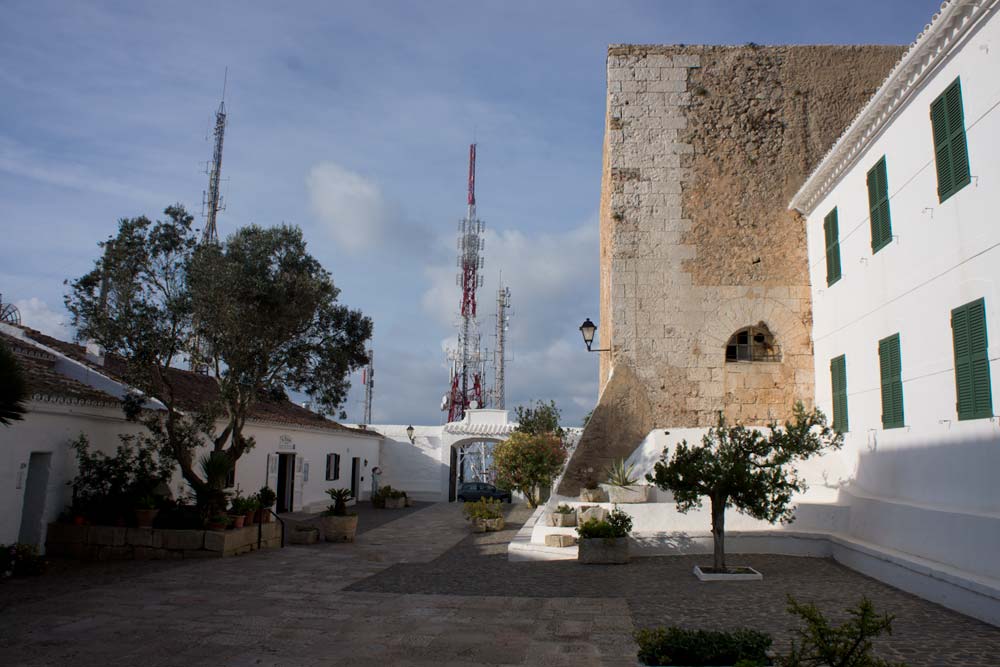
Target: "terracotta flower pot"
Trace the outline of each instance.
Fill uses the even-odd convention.
[[[253,525],[255,521],[255,513],[252,509],[245,514],[245,520],[244,524],[247,526]]]
[[[233,522],[233,529],[241,529],[244,527],[245,515],[229,515]]]
[[[270,508],[265,508],[260,510],[262,523],[270,523],[273,521],[273,517],[271,513]]]
[[[136,509],[135,512],[137,526],[141,528],[148,528],[152,527],[154,521],[159,511],[158,509]]]
[[[226,528],[226,524],[222,523],[208,522],[206,525],[206,529],[212,531],[224,531]]]

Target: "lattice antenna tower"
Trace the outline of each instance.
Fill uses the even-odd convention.
[[[362,382],[365,387],[363,424],[367,425],[372,423],[372,413],[373,393],[375,384],[374,381],[374,354],[373,349],[368,349],[369,362],[362,372]]]
[[[217,215],[226,209],[220,193],[220,186],[224,139],[227,120],[227,115],[225,107],[225,95],[228,76],[228,68],[226,68],[222,98],[215,117],[213,158],[205,170],[209,177],[208,190],[203,192],[203,215],[205,219],[202,241],[206,243],[218,243],[217,222]]]
[[[505,409],[505,365],[508,360],[506,356],[506,334],[509,327],[509,314],[511,303],[511,292],[509,288],[502,285],[502,276],[497,298],[496,346],[494,352],[494,365],[495,369],[493,393],[493,406],[498,409]]]
[[[2,294],[0,294],[0,322],[16,325],[21,325],[21,318],[19,310],[13,303],[3,303]]]
[[[482,253],[485,243],[483,236],[485,225],[476,216],[475,176],[476,143],[470,144],[469,161],[467,215],[459,224],[457,265],[459,270],[456,280],[462,291],[460,306],[460,333],[456,353],[450,356],[452,363],[452,373],[450,391],[443,405],[448,411],[448,422],[462,420],[466,410],[474,400],[478,407],[483,407],[482,364],[477,317],[477,307],[476,292],[482,284],[481,270],[484,264]]]

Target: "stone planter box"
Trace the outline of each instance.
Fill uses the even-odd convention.
[[[595,519],[599,521],[603,521],[607,519],[609,514],[608,510],[597,506],[592,506],[588,507],[583,507],[579,508],[577,517],[580,524],[587,522],[588,520]]]
[[[503,516],[492,519],[483,519],[477,518],[472,520],[473,528],[473,532],[477,533],[494,532],[502,530],[505,524]]]
[[[628,537],[621,538],[591,538],[578,540],[578,562],[585,563],[625,564],[629,562]]]
[[[736,572],[720,573],[709,572],[703,571],[702,566],[695,566],[693,571],[696,577],[701,581],[757,581],[763,579],[763,575],[759,572],[748,566],[736,566],[727,568]],[[705,569],[711,569],[706,567]]]
[[[637,485],[630,487],[620,487],[607,484],[604,488],[606,489],[610,502],[620,504],[632,504],[649,502],[651,487],[647,485]]]
[[[384,509],[401,509],[406,507],[406,497],[402,497],[398,498],[384,498]]]
[[[576,512],[565,513],[553,512],[549,515],[550,525],[557,527],[572,527],[577,525],[577,519]]]
[[[579,497],[581,502],[607,502],[607,495],[604,490],[600,488],[594,489],[581,488]]]
[[[353,542],[356,534],[358,520],[358,516],[355,514],[344,516],[330,516],[326,515],[322,516],[321,521],[325,540],[328,542]]]
[[[57,523],[48,524],[46,540],[46,555],[54,557],[68,557],[83,560],[150,560],[233,556],[258,550],[258,526],[229,531],[177,530],[104,526],[79,526]],[[261,525],[261,548],[281,547],[281,531],[279,523]]]
[[[288,540],[290,544],[303,545],[316,544],[319,540],[319,528],[311,527],[307,529],[292,529],[288,535]]]

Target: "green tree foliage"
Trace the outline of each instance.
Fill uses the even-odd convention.
[[[778,664],[782,667],[808,667],[820,665],[831,667],[905,667],[905,663],[892,663],[872,655],[874,639],[884,633],[892,635],[891,627],[894,617],[887,613],[880,615],[876,613],[871,601],[864,596],[856,608],[848,609],[850,618],[840,626],[832,627],[829,621],[814,605],[799,603],[789,595],[788,602],[788,612],[802,618],[806,626],[794,629],[795,636],[789,654],[778,658]]]
[[[516,489],[524,495],[531,507],[537,507],[539,500],[539,488],[549,486],[564,464],[567,454],[567,449],[560,436],[551,431],[534,434],[518,430],[507,439],[496,444],[493,450],[493,467],[498,485],[503,487]]]
[[[242,228],[230,236],[223,247],[212,244],[197,248],[189,271],[196,329],[206,346],[200,351],[218,382],[227,424],[222,434],[231,440],[230,456],[234,461],[254,444],[242,432],[251,405],[262,396],[285,398],[284,389],[304,391],[326,412],[334,411],[344,402],[350,385],[348,375],[368,362],[365,346],[372,333],[372,321],[361,313],[336,302],[339,292],[327,271],[308,252],[300,229],[284,225],[266,229],[254,225]]]
[[[343,403],[349,388],[348,373],[368,362],[363,345],[372,333],[371,320],[335,302],[339,292],[322,266],[308,254],[300,229],[284,226],[268,229],[253,226],[241,229],[228,238],[225,245],[199,245],[192,218],[180,205],[167,208],[165,219],[155,223],[144,217],[120,220],[118,236],[100,245],[104,251],[91,272],[72,282],[65,301],[80,338],[95,340],[111,355],[124,360],[123,379],[143,395],[126,400],[126,413],[146,424],[151,440],[174,458],[199,499],[215,499],[218,490],[196,468],[196,450],[206,444],[214,454],[227,456],[231,466],[255,443],[244,435],[245,422],[256,400],[286,398],[285,388],[306,391],[324,409],[333,410]],[[190,356],[206,366],[219,387],[219,401],[203,404],[197,412],[182,410],[183,393],[171,368]],[[141,411],[146,396],[158,400],[167,409]],[[222,419],[224,427],[217,433],[216,420]]]
[[[666,448],[647,480],[662,489],[672,491],[679,512],[686,512],[693,507],[701,507],[702,498],[707,497],[711,503],[715,570],[725,570],[724,535],[725,509],[730,506],[755,518],[773,523],[780,521],[789,522],[793,519],[793,508],[789,505],[793,494],[806,490],[806,483],[798,477],[795,464],[829,448],[836,449],[842,445],[842,435],[830,429],[823,413],[816,409],[808,412],[800,402],[794,406],[793,420],[781,426],[772,422],[767,436],[755,429],[747,429],[741,425],[727,426],[721,414],[717,426],[710,429],[699,445],[693,446],[684,441],[677,445],[671,457]]]
[[[13,352],[0,341],[0,424],[10,426],[13,421],[22,420],[26,411],[25,403],[29,395],[27,380],[24,373]]]
[[[538,400],[534,406],[519,406],[515,409],[518,424],[517,431],[533,435],[537,434],[552,433],[562,437],[563,431],[559,424],[561,414],[554,401],[545,402]]]

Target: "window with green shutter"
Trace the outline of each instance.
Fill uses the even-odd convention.
[[[842,355],[831,360],[830,365],[832,388],[833,427],[837,432],[844,433],[848,432],[849,428],[847,396],[846,357]]]
[[[933,134],[938,185],[939,202],[943,202],[969,183],[971,179],[964,122],[964,115],[960,80],[956,79],[931,105],[930,114]]]
[[[886,160],[884,155],[867,174],[867,184],[869,203],[871,231],[871,245],[873,254],[877,252],[891,242],[892,238],[887,177]]]
[[[957,400],[957,412],[960,420],[986,418],[993,417],[989,361],[987,350],[987,337],[985,303],[983,298],[952,310],[952,322]]]
[[[839,240],[838,217],[836,206],[824,219],[824,226],[826,250],[827,283],[829,287],[841,278],[841,267],[839,245]]]
[[[895,428],[904,426],[903,391],[901,376],[900,339],[898,333],[879,341],[879,353],[881,384],[882,418],[883,429]]]

